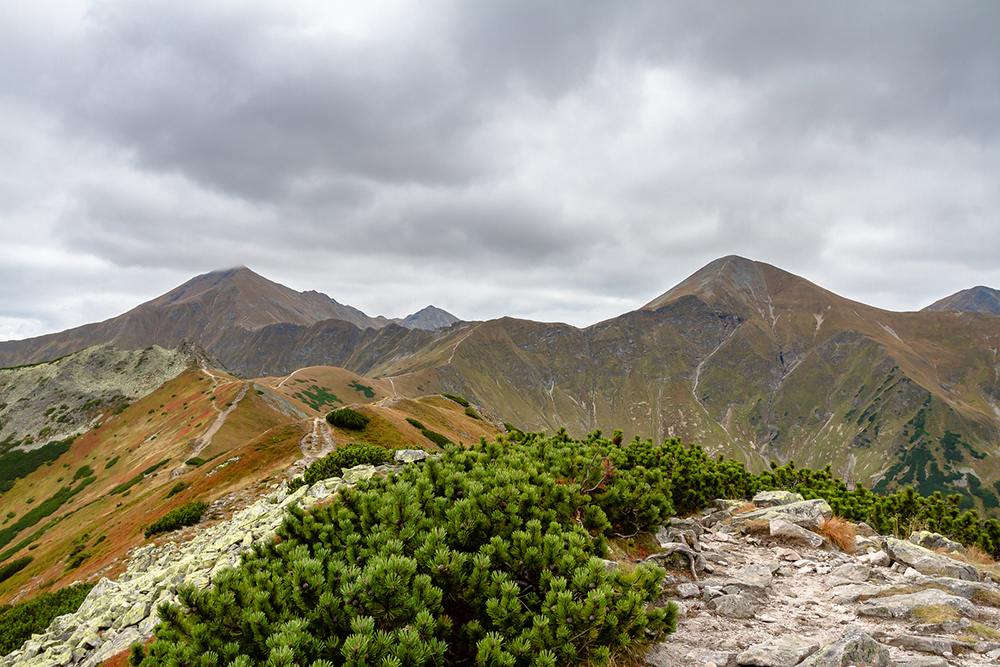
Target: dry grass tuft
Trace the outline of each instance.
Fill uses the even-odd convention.
[[[971,599],[976,604],[998,608],[1000,608],[1000,593],[992,589],[978,589],[973,592]]]
[[[756,504],[752,502],[749,502],[731,511],[731,514],[735,516],[736,515],[756,510],[757,508]]]
[[[830,519],[820,521],[820,534],[827,538],[830,542],[834,544],[846,553],[851,554],[856,553],[856,530],[853,524],[834,514]]]
[[[996,565],[996,561],[990,554],[976,544],[967,548],[965,555],[970,564],[982,566],[989,566]]]
[[[765,519],[757,519],[747,523],[743,528],[742,532],[747,535],[762,536],[770,536],[770,522]]]
[[[947,605],[927,605],[914,608],[914,616],[921,621],[925,623],[943,623],[949,621],[958,621],[961,617],[959,612],[953,608]]]

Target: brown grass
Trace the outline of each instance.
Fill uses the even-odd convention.
[[[736,515],[756,510],[757,508],[756,504],[752,502],[747,503],[731,511],[731,515]]]
[[[820,534],[827,538],[830,542],[834,544],[846,553],[851,554],[856,553],[856,534],[855,525],[834,514],[830,519],[821,520],[820,525]]]
[[[747,535],[764,536],[770,535],[770,522],[765,519],[757,519],[747,523],[744,527],[742,532]]]
[[[961,616],[957,610],[947,605],[927,605],[914,608],[914,616],[921,621],[925,623],[940,623],[959,620]]]
[[[1000,639],[1000,631],[991,627],[973,621],[967,631],[969,634],[960,635],[959,639],[963,641],[967,641],[971,643],[975,643],[981,639],[992,640],[996,640]]]
[[[978,589],[973,592],[971,599],[976,604],[1000,608],[1000,593],[992,589]]]
[[[996,561],[990,554],[976,544],[967,548],[965,556],[972,565],[988,566],[996,565]]]

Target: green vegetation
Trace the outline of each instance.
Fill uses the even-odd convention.
[[[677,607],[652,608],[650,603],[661,594],[662,569],[648,566],[607,570],[601,558],[608,555],[607,540],[616,525],[651,528],[671,510],[663,492],[666,476],[642,469],[613,471],[606,462],[607,440],[572,441],[564,433],[550,438],[535,435],[522,442],[479,443],[467,450],[451,447],[442,459],[408,467],[392,478],[376,479],[340,494],[334,503],[306,512],[293,507],[275,541],[257,546],[237,569],[224,572],[208,592],[186,587],[179,592],[181,606],[163,605],[156,641],[147,648],[133,646],[133,664],[241,665],[389,666],[478,665],[485,667],[550,667],[619,664],[674,629]]]
[[[336,427],[352,430],[363,430],[370,423],[370,418],[350,408],[343,408],[329,413],[326,418],[329,423]]]
[[[105,468],[106,470],[111,468],[112,467],[120,460],[120,456],[117,455],[111,459],[106,463]]]
[[[75,473],[72,481],[75,482],[81,479],[88,477],[94,476],[95,474],[94,470],[88,465],[84,464]]]
[[[44,518],[49,516],[59,509],[64,503],[95,481],[96,477],[86,477],[75,487],[64,487],[20,517],[17,522],[6,528],[0,530],[0,547],[6,546],[23,530],[35,525]]]
[[[364,464],[377,465],[392,460],[393,452],[383,447],[360,443],[353,443],[348,446],[336,449],[331,453],[309,466],[304,473],[304,481],[308,484],[312,484],[322,479],[340,476],[343,470],[358,465]]]
[[[172,487],[165,497],[167,499],[171,498],[185,490],[189,486],[187,483],[179,481]]]
[[[0,458],[0,494],[12,489],[16,480],[24,477],[33,472],[43,464],[56,460],[70,449],[75,436],[59,441],[51,442],[37,449],[29,451],[15,450],[4,453]]]
[[[466,407],[464,412],[468,416],[474,419],[480,420],[480,416],[470,407]]]
[[[13,606],[0,613],[0,653],[5,655],[19,648],[33,634],[43,632],[56,616],[76,612],[94,585],[81,583],[50,593],[45,593],[28,601]]]
[[[297,398],[308,405],[314,410],[319,411],[325,406],[332,406],[336,403],[343,404],[343,401],[325,387],[323,387],[313,384],[310,389],[294,393],[293,397]]]
[[[131,489],[131,487],[141,482],[144,478],[169,462],[169,459],[165,459],[149,467],[127,481],[117,486],[110,490],[109,494],[123,494]]]
[[[459,396],[443,393],[442,396],[466,408],[470,407],[470,403],[465,399]]]
[[[363,393],[367,399],[372,399],[375,397],[375,393],[372,387],[360,384],[357,380],[353,380],[348,386],[352,387],[355,391]]]
[[[208,509],[209,505],[203,501],[193,501],[181,507],[171,511],[149,526],[144,533],[146,538],[174,530],[197,523]]]
[[[429,429],[424,428],[420,431],[426,438],[440,447],[444,447],[453,444],[448,438],[441,434]]]
[[[406,418],[406,420],[409,424],[413,426],[419,430],[423,430],[426,428],[423,423],[418,420],[414,418]]]
[[[0,582],[5,581],[24,568],[34,560],[31,556],[25,556],[0,567]]]

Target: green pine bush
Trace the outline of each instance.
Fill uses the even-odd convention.
[[[34,634],[43,632],[55,617],[76,612],[94,585],[79,583],[50,593],[46,593],[27,601],[11,606],[0,613],[0,655],[5,655],[21,647],[24,642]]]
[[[351,430],[363,430],[370,423],[370,418],[361,413],[350,408],[343,408],[330,412],[325,419],[333,426]]]
[[[481,442],[467,450],[452,447],[439,459],[407,467],[393,477],[373,479],[339,495],[334,502],[307,512],[293,507],[275,541],[256,545],[237,569],[225,572],[207,592],[185,587],[179,592],[180,605],[161,605],[157,639],[147,648],[133,646],[133,665],[185,664],[193,667],[270,665],[323,667],[480,665],[484,667],[559,667],[582,664],[601,665],[627,658],[674,629],[677,607],[653,608],[649,603],[660,594],[663,571],[654,566],[608,570],[601,558],[607,554],[606,540],[620,523],[647,530],[671,510],[668,481],[642,468],[615,469],[609,458],[611,444],[599,437],[577,442],[560,433],[549,439],[533,433],[522,442]]]
[[[205,501],[193,501],[169,512],[149,526],[144,533],[146,538],[159,534],[176,530],[182,527],[193,525],[198,522],[210,506]]]
[[[342,470],[363,464],[377,465],[392,460],[393,452],[383,447],[361,443],[353,443],[345,447],[338,448],[326,456],[309,466],[304,473],[303,479],[305,484],[312,484],[323,479],[341,476]]]

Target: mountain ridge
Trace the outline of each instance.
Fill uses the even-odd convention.
[[[978,312],[1000,316],[1000,291],[981,285],[969,289],[963,290],[935,302],[923,308],[921,312],[956,310]]]

